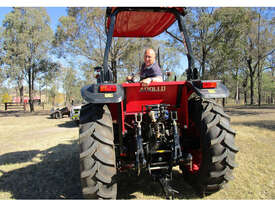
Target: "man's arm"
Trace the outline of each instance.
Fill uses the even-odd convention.
[[[147,86],[152,82],[162,82],[163,81],[162,76],[158,76],[154,77],[151,77],[144,79],[141,81],[139,82],[143,85],[141,86]]]
[[[157,77],[152,77],[151,79],[152,81],[150,82],[163,82],[162,76],[155,76]]]
[[[126,78],[126,81],[129,82],[138,82],[139,77],[137,77],[141,74],[140,73],[139,71],[137,74],[132,73],[132,75],[128,75]]]

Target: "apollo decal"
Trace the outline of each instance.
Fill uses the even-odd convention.
[[[166,86],[158,86],[154,87],[141,87],[139,92],[165,92],[166,90]]]

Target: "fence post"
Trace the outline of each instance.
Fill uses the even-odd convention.
[[[7,103],[5,103],[5,111],[7,111]]]

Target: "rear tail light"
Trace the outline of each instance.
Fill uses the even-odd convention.
[[[217,82],[205,81],[197,81],[193,83],[195,84],[194,85],[199,88],[202,89],[212,89],[217,87]]]
[[[217,82],[202,82],[202,88],[210,88],[208,89],[212,88],[216,88],[217,86]]]
[[[117,89],[116,85],[100,85],[99,90],[99,92],[116,92],[117,90]]]

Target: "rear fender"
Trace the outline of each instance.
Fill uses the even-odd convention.
[[[225,98],[229,96],[229,91],[226,86],[222,83],[221,84],[221,80],[197,80],[195,81],[190,81],[189,84],[190,82],[192,86],[197,95],[198,95],[203,98],[207,99],[212,98]],[[204,82],[216,82],[216,87],[214,88],[201,88],[200,85]]]
[[[99,92],[99,86],[104,84],[91,84],[93,85],[88,85],[83,87],[81,90],[81,94],[84,100],[89,103],[100,104],[112,103],[116,103],[121,102],[124,98],[124,90],[122,86],[117,84],[111,84],[116,86],[117,89],[116,92]]]

